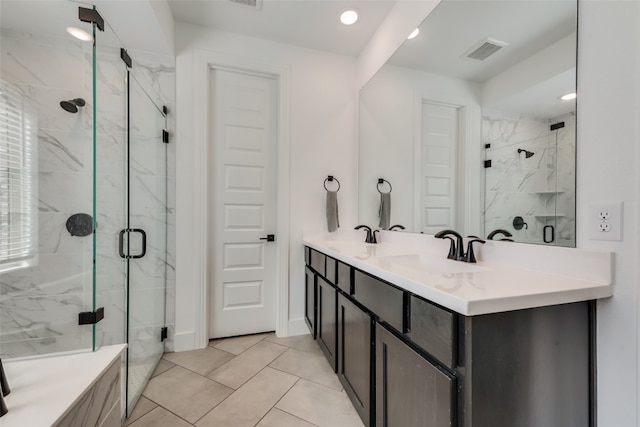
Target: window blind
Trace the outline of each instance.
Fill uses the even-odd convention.
[[[37,198],[36,164],[37,118],[36,110],[25,96],[14,86],[0,80],[0,272],[31,265],[35,259],[37,244],[37,219],[35,205]]]

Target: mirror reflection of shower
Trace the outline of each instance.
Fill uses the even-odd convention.
[[[517,150],[518,154],[519,154],[523,152],[525,153],[525,158],[529,158],[533,156],[536,153],[523,149],[519,149]]]
[[[77,113],[78,111],[78,107],[84,107],[86,104],[85,100],[81,98],[74,98],[76,99],[62,101],[60,102],[60,106],[66,111],[70,113]]]

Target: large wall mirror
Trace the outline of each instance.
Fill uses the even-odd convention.
[[[359,198],[359,222],[378,227],[382,226],[400,224],[405,231],[432,234],[447,227],[465,234],[483,237],[497,229],[507,230],[517,242],[575,247],[575,197],[577,2],[566,0],[517,0],[483,1],[443,0],[420,26],[418,36],[406,41],[363,88],[360,94]]]

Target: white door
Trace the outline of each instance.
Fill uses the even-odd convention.
[[[420,178],[420,216],[421,220],[420,231],[430,235],[446,228],[456,229],[456,202],[458,141],[459,127],[459,107],[455,106],[428,102],[424,101],[422,105],[422,125],[420,166],[419,170]]]
[[[213,151],[211,178],[213,223],[210,237],[212,258],[209,291],[209,337],[214,338],[276,330],[276,243],[263,239],[276,232],[276,167],[277,111],[276,78],[245,73],[215,69],[211,71],[212,118],[211,123]]]

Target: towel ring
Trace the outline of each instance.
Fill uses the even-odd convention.
[[[388,194],[389,193],[392,191],[392,187],[389,181],[386,180],[382,178],[379,178],[378,181],[377,185],[377,189],[380,194],[385,194],[387,193],[383,193],[380,189],[380,185],[385,183],[386,182],[388,184],[389,188]]]
[[[336,177],[330,175],[325,179],[323,184],[326,191],[330,191],[327,187],[326,185],[327,181],[331,182],[335,181],[338,185],[338,189],[334,191],[339,191],[340,189],[340,183]]]

